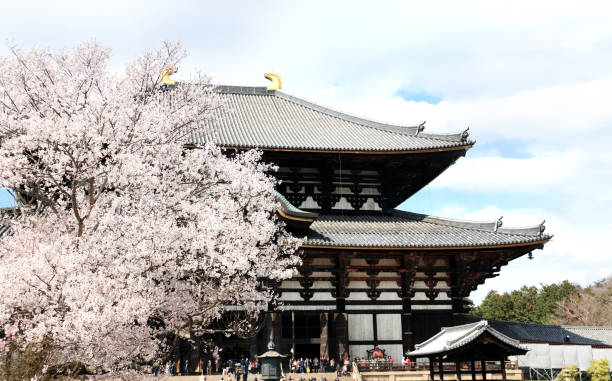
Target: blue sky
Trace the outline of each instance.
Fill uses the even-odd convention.
[[[391,2],[351,1],[332,2],[240,1],[212,2],[188,1],[18,2],[3,10],[0,38],[27,46],[63,48],[92,39],[113,48],[112,70],[116,70],[146,48],[155,48],[163,39],[183,41],[190,55],[178,74],[179,78],[199,69],[212,76],[214,83],[266,86],[263,72],[276,71],[282,75],[286,92],[362,116],[395,123],[416,124],[426,120],[426,131],[457,132],[469,127],[476,145],[467,155],[418,194],[402,204],[402,208],[449,217],[486,220],[504,216],[504,226],[537,224],[546,218],[547,230],[556,236],[532,261],[523,258],[513,262],[471,295],[478,302],[490,289],[507,290],[568,279],[584,285],[612,273],[611,246],[612,174],[612,108],[609,101],[612,90],[612,28],[608,25],[612,7],[608,1],[575,3],[554,1],[500,3],[496,2]],[[6,43],[0,47],[0,55],[7,55]],[[0,193],[0,204],[7,201]]]

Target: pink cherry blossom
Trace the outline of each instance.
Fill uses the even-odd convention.
[[[186,55],[180,44],[165,43],[159,51],[147,52],[128,66],[123,74],[113,74],[105,67],[110,51],[92,42],[61,52],[12,48],[13,56],[0,59],[0,177],[21,204],[11,221],[12,234],[0,239],[0,319],[7,337],[18,334],[23,345],[50,338],[59,349],[50,360],[49,365],[78,360],[106,372],[117,372],[160,355],[160,332],[175,332],[186,338],[203,332],[230,307],[255,316],[275,297],[264,281],[290,278],[299,260],[296,250],[299,242],[288,234],[276,217],[275,182],[268,174],[273,168],[261,162],[257,151],[227,155],[213,144],[195,149],[185,149],[184,143],[195,126],[206,126],[216,108],[223,107],[207,78],[199,74],[168,89],[159,83],[159,72],[170,66],[176,67]],[[164,323],[160,326],[148,324],[153,317]]]

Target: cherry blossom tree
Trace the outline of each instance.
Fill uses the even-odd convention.
[[[7,348],[7,339],[27,345],[51,341],[54,349],[47,365],[78,361],[102,372],[119,372],[164,351],[163,333],[174,332],[176,337],[202,333],[227,310],[240,310],[245,316],[254,316],[275,297],[265,281],[289,278],[299,261],[296,251],[299,242],[290,236],[276,217],[275,182],[257,151],[227,154],[212,144],[195,149],[186,149],[183,144],[195,126],[206,126],[214,111],[223,107],[207,77],[199,74],[170,87],[160,81],[160,73],[169,68],[176,68],[186,54],[180,44],[166,43],[157,52],[146,52],[128,66],[122,75],[111,73],[106,66],[110,51],[92,42],[67,51],[32,50],[25,52],[13,46],[11,56],[0,60],[0,177],[4,188],[11,190],[19,204],[10,220],[11,233],[0,240],[0,326],[10,327],[8,336],[0,340],[0,349]],[[248,328],[249,320],[245,318],[231,329]]]

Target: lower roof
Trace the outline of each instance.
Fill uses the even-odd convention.
[[[527,228],[501,228],[501,220],[489,222],[473,222],[448,219],[395,210],[389,214],[363,215],[319,215],[304,233],[304,247],[339,248],[402,248],[421,249],[480,248],[506,246],[524,246],[544,243],[552,237],[544,233],[543,224]]]

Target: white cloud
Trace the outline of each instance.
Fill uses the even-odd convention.
[[[586,144],[600,146],[601,141],[591,139],[596,134],[602,134],[602,138],[612,138],[612,131],[609,127],[612,123],[612,112],[609,105],[609,96],[612,92],[612,77],[604,77],[584,82],[559,85],[543,88],[532,89],[505,96],[474,99],[465,101],[443,101],[435,105],[422,102],[406,101],[395,96],[374,98],[366,96],[359,100],[341,101],[328,98],[328,102],[343,110],[399,124],[417,124],[427,119],[426,131],[435,132],[457,132],[470,125],[473,138],[482,142],[505,139],[516,139],[546,143],[577,145]]]

